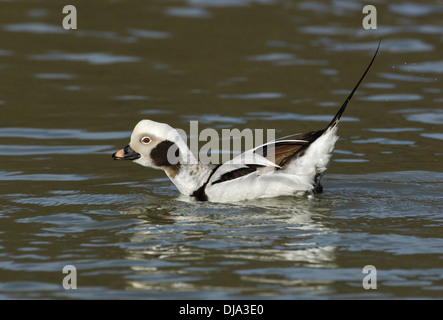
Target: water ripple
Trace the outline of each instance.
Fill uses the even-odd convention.
[[[61,146],[27,145],[0,145],[0,155],[5,156],[11,156],[15,157],[21,155],[43,155],[66,154],[85,154],[98,153],[105,150],[115,148],[111,145],[98,145],[76,146]]]
[[[383,50],[395,53],[414,52],[434,51],[434,46],[417,39],[388,39],[383,41]],[[377,42],[370,42],[368,43],[334,43],[329,46],[331,50],[338,51],[348,51],[361,50],[368,51],[373,49],[377,47]]]
[[[70,61],[85,62],[97,65],[119,63],[138,62],[142,60],[142,59],[138,57],[128,56],[120,56],[105,52],[78,53],[64,53],[56,51],[52,51],[45,54],[34,54],[29,56],[31,60],[50,61]]]
[[[138,29],[128,28],[128,33],[138,38],[149,39],[166,39],[171,37],[171,35],[169,32],[159,31],[148,30]]]
[[[11,127],[7,127],[3,128],[0,128],[0,137],[13,138],[40,139],[46,139],[50,140],[57,139],[68,139],[91,140],[108,140],[126,138],[130,135],[131,131],[122,131],[100,132],[89,132],[84,130],[78,129],[59,129],[37,128]]]
[[[149,97],[145,96],[137,95],[123,95],[119,96],[116,96],[115,99],[118,100],[128,100],[126,101],[134,100],[138,101],[149,100]]]
[[[443,60],[439,61],[432,61],[417,63],[410,64],[404,65],[400,65],[399,68],[401,70],[414,72],[423,73],[443,73]]]
[[[69,31],[64,29],[61,24],[59,25],[53,25],[45,23],[37,22],[29,22],[27,23],[22,23],[8,24],[3,26],[3,29],[10,32],[25,32],[41,34],[53,34],[68,33]]]
[[[370,128],[369,131],[376,132],[385,132],[389,133],[406,132],[417,131],[421,131],[424,129],[422,128]]]
[[[75,78],[75,76],[70,74],[60,73],[38,73],[40,74],[35,74],[35,77],[39,79],[43,79],[56,80],[60,79],[62,80],[66,80]]]
[[[422,3],[418,4],[407,2],[406,3],[396,4],[392,4],[388,6],[391,12],[402,15],[412,17],[418,17],[427,15],[431,14],[442,13],[443,9],[441,5],[431,4]]]
[[[371,139],[358,140],[354,140],[351,142],[356,143],[362,144],[371,143],[376,143],[386,145],[412,145],[416,143],[413,141],[398,140],[386,138],[369,138]]]
[[[10,172],[0,171],[0,181],[77,181],[88,180],[92,177],[83,176],[75,174],[23,174],[20,172]]]
[[[295,56],[293,54],[287,53],[270,53],[268,54],[258,55],[249,57],[248,60],[253,61],[272,61],[270,62],[281,61],[290,60],[294,59]]]
[[[443,133],[422,133],[421,136],[428,138],[434,139],[443,140]]]
[[[285,95],[283,93],[273,92],[261,92],[259,93],[238,94],[218,94],[219,98],[224,99],[240,99],[244,100],[259,99],[272,99],[283,98]]]
[[[382,78],[390,80],[410,81],[413,82],[424,82],[428,83],[431,82],[435,82],[435,78],[432,78],[420,76],[416,76],[408,75],[397,73],[378,73],[378,75]]]
[[[409,121],[413,121],[418,122],[429,124],[443,124],[443,109],[404,109],[400,110],[396,110],[391,113],[398,113],[403,114],[405,118]]]
[[[171,16],[181,17],[188,18],[209,18],[212,16],[211,15],[208,11],[203,8],[193,7],[170,7],[165,10],[165,14]]]
[[[423,96],[416,94],[407,94],[398,93],[394,94],[378,94],[359,98],[359,100],[366,101],[409,101],[422,100]]]
[[[254,117],[258,119],[267,120],[289,120],[310,121],[314,121],[327,122],[331,121],[331,115],[303,115],[292,113],[265,112],[251,112],[246,114]],[[360,121],[358,118],[352,117],[342,117],[340,121],[345,121],[352,122]]]
[[[127,201],[127,197],[123,195],[109,194],[72,194],[68,195],[61,195],[42,197],[17,197],[14,195],[11,196],[11,201],[16,203],[25,204],[32,204],[49,207],[67,205],[82,205],[105,204],[110,204],[123,203]]]
[[[271,62],[275,65],[278,66],[307,65],[317,66],[326,65],[329,63],[327,60],[321,60],[307,59],[295,58],[295,54],[285,53],[281,53],[277,52],[273,53],[251,56],[246,59],[250,61],[261,62]]]
[[[202,123],[208,124],[217,123],[215,122],[230,123],[234,123],[238,124],[245,123],[248,121],[243,117],[234,117],[222,116],[218,114],[205,114],[201,115],[196,115],[186,116],[186,118],[190,120],[188,121],[197,120]]]

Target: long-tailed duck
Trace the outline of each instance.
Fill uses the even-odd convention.
[[[314,194],[322,191],[320,180],[328,166],[335,144],[338,139],[337,130],[340,119],[347,105],[373,63],[378,52],[380,44],[371,61],[363,74],[335,116],[326,128],[304,134],[299,140],[275,140],[254,148],[231,160],[220,165],[204,164],[198,162],[178,132],[169,125],[149,120],[142,120],[135,126],[128,145],[111,156],[116,160],[130,160],[141,165],[158,169],[163,169],[181,193],[202,201],[227,202],[258,198],[262,198],[296,194],[308,192]]]

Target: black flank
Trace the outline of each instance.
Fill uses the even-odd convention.
[[[199,189],[195,190],[192,194],[192,196],[196,198],[196,200],[201,201],[208,201],[208,198],[205,192],[205,189],[209,181],[218,168],[222,165],[220,164],[213,168],[213,169],[207,180]]]
[[[213,182],[212,185],[223,182],[235,179],[253,172],[257,170],[258,168],[265,167],[262,165],[247,165],[247,167],[240,168],[226,173],[222,175],[219,179]]]
[[[208,197],[205,192],[205,188],[207,184],[206,182],[205,184],[198,189],[193,192],[192,195],[192,196],[196,198],[196,200],[201,201],[208,201]]]

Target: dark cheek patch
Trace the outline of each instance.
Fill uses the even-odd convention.
[[[179,155],[180,155],[178,147],[176,144],[167,140],[160,143],[151,151],[150,156],[154,164],[159,167],[169,167],[169,169],[173,169],[176,171],[178,170],[180,165],[179,160]]]

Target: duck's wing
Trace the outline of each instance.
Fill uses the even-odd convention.
[[[278,170],[280,169],[282,164],[289,159],[294,157],[303,147],[308,145],[310,141],[300,140],[283,140],[281,141],[272,141],[245,152],[237,156],[231,160],[215,168],[213,173],[208,181],[209,186],[210,185],[221,183],[233,180],[254,173],[259,175],[268,172]]]

